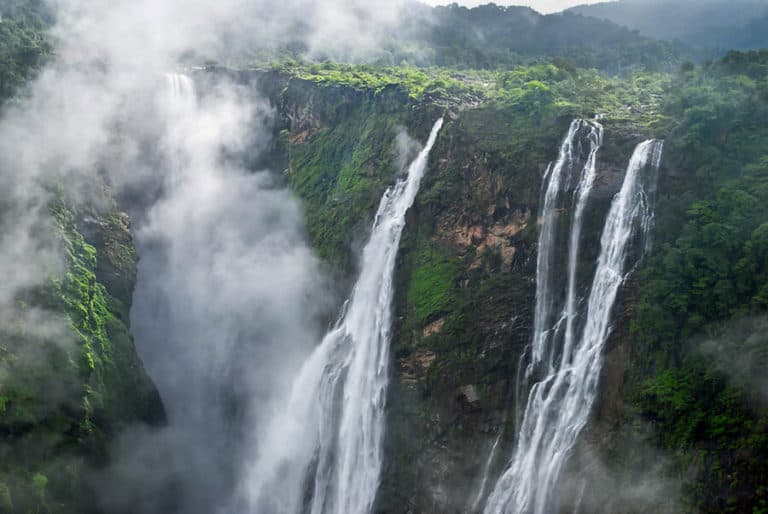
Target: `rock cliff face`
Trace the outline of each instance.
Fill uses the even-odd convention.
[[[535,290],[539,203],[542,178],[570,122],[570,117],[528,118],[511,109],[467,99],[416,99],[394,85],[378,91],[320,84],[272,72],[226,72],[269,99],[277,113],[271,147],[254,158],[253,169],[267,167],[279,172],[304,202],[308,235],[315,249],[337,281],[339,298],[345,296],[356,273],[356,256],[367,235],[379,197],[420,145],[408,136],[422,142],[437,117],[445,115],[447,122],[431,155],[429,169],[407,221],[397,267],[386,449],[387,459],[377,505],[377,512],[471,512],[511,455],[517,431],[516,379],[521,356],[531,339]],[[71,208],[63,201],[55,213],[61,235],[69,249],[71,269],[80,273],[72,286],[61,291],[67,311],[81,338],[86,367],[79,366],[71,403],[79,406],[64,416],[78,442],[34,455],[6,448],[29,469],[23,477],[7,476],[8,504],[18,511],[22,497],[42,506],[51,497],[74,506],[88,494],[81,470],[106,462],[106,446],[113,435],[131,422],[160,423],[164,416],[160,400],[136,354],[128,329],[128,315],[135,279],[137,257],[130,234],[130,220],[117,209]],[[603,376],[604,394],[582,451],[585,460],[608,448],[623,422],[623,387],[628,361],[628,322],[631,317],[635,284],[627,287]],[[644,138],[643,129],[631,119],[605,120],[606,135],[598,166],[599,177],[586,217],[584,237],[595,241],[634,144]],[[21,420],[9,423],[6,431],[31,442],[44,437],[39,419],[34,430],[25,434]],[[85,455],[88,459],[73,476],[62,471],[71,459]],[[592,267],[598,248],[586,246],[581,258],[584,269]],[[18,396],[5,404],[13,412],[20,413]],[[68,490],[65,481],[74,476],[77,488]],[[114,205],[107,190],[104,205]]]
[[[343,277],[354,277],[354,252],[366,235],[371,215],[385,187],[399,171],[396,153],[397,132],[402,128],[421,141],[436,117],[447,111],[448,120],[431,155],[430,166],[405,228],[396,275],[397,287],[386,449],[388,457],[376,511],[380,512],[470,512],[480,489],[491,448],[499,436],[497,456],[489,467],[491,484],[510,454],[516,434],[515,383],[521,354],[531,338],[535,289],[537,225],[541,181],[548,163],[556,158],[559,143],[571,119],[555,118],[532,122],[506,109],[477,103],[443,102],[440,106],[408,97],[394,88],[377,93],[336,86],[326,87],[299,80],[259,75],[262,90],[267,90],[280,115],[276,153],[285,152],[285,177],[305,203],[310,237],[319,254]],[[600,232],[611,198],[620,184],[632,147],[643,138],[642,130],[630,120],[606,121],[606,143],[600,157],[598,182],[587,218],[584,237],[593,239]],[[608,358],[605,382],[620,383],[626,350],[619,336]],[[610,393],[605,395],[600,416],[610,421],[619,416],[616,396]],[[582,257],[585,266],[591,266],[598,248],[587,248]]]
[[[0,512],[92,512],[94,496],[90,479],[106,463],[109,443],[122,429],[133,423],[161,424],[165,416],[161,401],[136,352],[129,330],[129,313],[136,274],[136,256],[127,215],[112,207],[72,206],[63,195],[50,207],[55,239],[65,257],[66,271],[61,277],[54,275],[50,284],[19,299],[31,309],[45,309],[49,316],[61,320],[64,331],[46,338],[30,335],[39,332],[26,329],[2,333],[0,412]],[[104,188],[93,205],[115,205],[110,192]]]

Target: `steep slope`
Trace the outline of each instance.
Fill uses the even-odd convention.
[[[31,223],[13,192],[25,181],[12,170],[3,169],[0,197],[0,240],[3,246],[3,302],[0,335],[0,512],[94,512],[98,473],[108,462],[107,451],[114,437],[132,423],[160,424],[166,419],[161,401],[137,354],[129,328],[129,315],[136,276],[136,256],[129,217],[119,209],[110,189],[99,176],[83,190],[53,179],[42,186],[46,193],[33,210],[40,215]],[[49,6],[43,2],[8,0],[0,3],[0,103],[12,102],[52,52],[44,30],[53,22]],[[20,282],[12,278],[27,274],[25,258],[34,261],[42,255],[52,256],[45,274],[28,277]],[[30,247],[36,255],[18,253]],[[14,288],[19,282],[27,287]]]
[[[596,408],[565,472],[562,510],[571,511],[576,503],[588,512],[645,511],[758,512],[766,507],[767,445],[765,378],[766,254],[766,139],[766,53],[733,53],[705,69],[684,65],[675,76],[637,74],[621,80],[578,69],[565,60],[495,71],[284,63],[269,69],[232,71],[213,67],[202,73],[223,73],[269,97],[277,114],[271,148],[247,169],[276,169],[303,200],[310,242],[338,281],[338,298],[347,295],[381,195],[403,170],[436,119],[445,114],[446,123],[404,230],[395,276],[395,300],[384,474],[376,506],[379,512],[463,512],[478,509],[516,443],[523,391],[515,391],[523,355],[533,332],[542,179],[572,119],[601,117],[605,129],[590,207],[584,214],[583,239],[598,236],[633,147],[648,137],[665,137],[669,145],[660,185],[657,240],[651,259],[619,291]],[[63,185],[54,185],[56,202],[42,207],[49,222],[34,228],[66,257],[66,270],[14,299],[22,313],[44,308],[62,320],[67,332],[60,338],[32,338],[25,323],[7,323],[0,334],[0,511],[94,512],[91,471],[105,465],[107,445],[122,428],[133,422],[162,423],[163,407],[133,348],[126,321],[135,279],[136,257],[128,221],[99,179],[93,202],[75,202]],[[519,19],[534,16],[527,10],[491,8],[470,11],[453,6],[443,11],[445,25],[466,17],[466,32],[432,34],[443,61],[492,68],[496,61],[478,53],[484,47],[504,55],[513,43],[488,44]],[[543,38],[558,40],[558,23],[571,20],[578,40],[595,25],[576,16],[561,16]],[[599,248],[586,245],[574,259],[579,270],[592,270]],[[633,68],[637,59],[616,66],[615,55],[599,55],[596,64]],[[563,51],[557,42],[525,50],[537,55]],[[14,92],[39,61],[35,60],[10,83]],[[474,40],[476,23],[490,28]],[[34,44],[31,55],[44,56],[44,47]],[[454,54],[467,44],[473,56]],[[600,40],[602,45],[620,44],[620,38]],[[2,224],[15,221],[2,211]],[[565,251],[557,270],[565,270]]]
[[[164,413],[160,398],[137,355],[129,329],[128,315],[135,282],[136,258],[128,217],[115,208],[100,209],[84,206],[76,207],[63,198],[51,208],[52,225],[50,239],[65,255],[66,269],[63,274],[54,273],[46,286],[21,293],[17,301],[30,313],[43,308],[45,317],[60,318],[66,329],[46,337],[19,321],[20,326],[4,327],[0,335],[0,433],[2,437],[0,444],[0,510],[7,512],[45,511],[50,512],[93,512],[93,473],[107,463],[108,446],[113,437],[132,423],[163,423]]]
[[[688,71],[678,76],[667,94],[664,109],[673,125],[666,149],[668,171],[660,176],[656,239],[653,254],[619,300],[613,335],[608,343],[601,389],[602,399],[571,468],[573,480],[562,485],[575,495],[582,490],[585,511],[609,512],[620,510],[627,500],[612,491],[622,491],[645,508],[639,512],[758,512],[765,507],[767,436],[764,380],[756,369],[765,364],[765,341],[760,334],[767,315],[760,291],[767,287],[761,230],[768,217],[764,210],[766,138],[766,53],[732,53],[712,66]]]
[[[606,82],[586,74],[546,65],[507,72],[431,72],[410,68],[378,68],[331,65],[245,73],[262,81],[282,115],[275,155],[283,155],[286,178],[308,205],[308,223],[313,244],[342,278],[355,269],[355,245],[364,229],[358,220],[371,216],[377,197],[400,168],[392,150],[397,140],[396,125],[404,125],[412,136],[423,139],[434,116],[447,110],[447,122],[404,233],[397,273],[393,368],[399,372],[389,394],[388,461],[377,507],[380,512],[400,512],[405,505],[419,513],[471,510],[484,478],[494,480],[503,461],[488,454],[510,455],[517,434],[514,386],[520,357],[532,334],[538,203],[542,176],[571,117],[605,111],[605,143],[600,155],[592,208],[585,215],[585,239],[598,232],[634,144],[648,137],[666,137],[668,161],[661,173],[657,239],[653,256],[619,293],[596,407],[562,484],[573,496],[591,499],[583,507],[590,511],[611,512],[630,503],[638,511],[677,510],[715,512],[761,505],[763,417],[757,378],[733,382],[730,365],[709,361],[688,342],[701,328],[669,330],[686,317],[666,289],[689,279],[698,293],[686,297],[703,307],[720,300],[722,308],[692,318],[697,328],[726,312],[761,314],[760,224],[765,220],[755,196],[762,194],[762,129],[764,56],[734,53],[706,70],[684,69],[675,77],[638,76],[626,82]],[[706,209],[705,225],[732,211],[739,241],[726,244],[740,255],[709,260],[689,247],[696,240],[717,248],[714,225],[692,236],[679,219],[695,219],[712,200],[729,208]],[[704,345],[734,344],[756,356],[762,351],[755,319],[743,335]],[[698,300],[703,291],[726,295],[729,283],[758,299],[741,304],[738,296]],[[666,263],[682,250],[696,269],[705,263],[712,271],[685,272]],[[715,269],[720,261],[740,262],[755,274],[747,281],[734,270]],[[578,260],[580,269],[595,261],[597,248],[586,246]],[[697,285],[706,275],[719,277],[720,284]],[[606,496],[605,482],[624,492]],[[705,329],[730,335],[727,325]]]
[[[595,210],[587,212],[585,233],[596,234],[611,196],[618,189],[627,157],[655,121],[653,82],[644,83],[642,92],[631,83],[609,83],[594,75],[545,65],[492,75],[467,73],[434,77],[415,69],[393,70],[334,66],[244,74],[260,82],[282,114],[274,155],[285,154],[285,177],[307,204],[307,224],[314,245],[341,277],[355,270],[355,247],[383,189],[401,169],[394,149],[405,144],[396,127],[403,125],[413,137],[424,139],[435,116],[447,111],[447,120],[414,207],[409,211],[396,277],[395,331],[392,352],[395,380],[390,384],[385,473],[376,510],[400,513],[405,505],[421,513],[471,509],[490,449],[497,437],[503,437],[498,450],[508,453],[516,434],[512,389],[519,359],[531,333],[536,257],[536,218],[541,180],[548,162],[556,157],[558,143],[573,114],[607,110],[605,157],[598,165]],[[595,249],[587,249],[582,259],[594,259]],[[611,86],[613,93],[601,97],[597,92]],[[490,471],[494,477],[501,462],[494,462]]]

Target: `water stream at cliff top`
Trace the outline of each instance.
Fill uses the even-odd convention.
[[[382,453],[392,316],[393,278],[396,259],[407,211],[413,204],[428,163],[428,158],[443,122],[442,118],[435,123],[425,146],[408,168],[407,176],[388,189],[382,197],[369,239],[363,251],[360,274],[340,319],[305,363],[293,386],[290,396],[283,408],[275,414],[272,426],[263,437],[243,495],[248,511],[292,514],[305,511],[315,514],[365,514],[372,510],[379,484],[383,458]]]
[[[586,122],[577,120],[572,123],[561,149],[558,161],[547,173],[548,183],[543,204],[537,272],[537,298],[531,361],[525,376],[530,377],[543,365],[546,370],[544,377],[533,386],[529,394],[514,455],[486,501],[486,514],[527,513],[545,514],[557,510],[556,486],[564,465],[589,417],[597,392],[599,376],[603,361],[603,348],[611,329],[611,314],[620,287],[634,266],[630,266],[630,256],[647,251],[653,217],[648,194],[654,190],[664,142],[656,140],[646,141],[637,146],[629,163],[622,187],[613,200],[601,236],[601,247],[584,314],[583,329],[575,321],[579,304],[575,287],[582,216],[595,180],[595,158],[602,136],[602,128],[590,122],[592,147],[574,193],[567,262],[568,275],[561,315],[556,317],[558,299],[564,297],[554,278],[553,257],[560,247],[556,228],[557,214],[572,171],[578,134]],[[639,239],[639,252],[633,245]],[[580,337],[575,337],[580,327]]]

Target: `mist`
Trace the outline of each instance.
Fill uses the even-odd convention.
[[[15,273],[5,278],[0,291],[2,322],[24,319],[25,329],[68,345],[66,322],[44,311],[17,308],[17,295],[64,271],[65,255],[51,240],[52,223],[47,207],[56,196],[51,185],[65,180],[79,204],[97,203],[103,199],[91,192],[104,180],[119,197],[131,198],[134,237],[140,260],[131,323],[137,349],[162,398],[169,422],[163,428],[133,426],[120,435],[111,450],[111,468],[92,472],[91,480],[102,508],[131,513],[207,513],[228,511],[247,458],[257,457],[258,428],[322,334],[332,299],[317,261],[306,242],[300,205],[272,170],[249,169],[272,135],[273,109],[255,90],[188,70],[183,66],[227,55],[229,40],[243,40],[253,49],[273,47],[271,38],[303,25],[309,49],[328,48],[343,28],[343,41],[364,51],[374,45],[371,26],[396,19],[397,5],[387,2],[280,2],[229,0],[216,2],[63,0],[56,2],[56,57],[31,86],[28,95],[5,113],[0,130],[3,196],[0,266]],[[188,90],[179,94],[173,84],[188,80]]]

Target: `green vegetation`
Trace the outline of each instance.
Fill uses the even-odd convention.
[[[730,49],[739,50],[756,49],[768,47],[768,35],[765,30],[768,19],[768,11],[763,0],[707,1],[695,1],[663,0],[651,2],[629,0],[621,2],[601,2],[590,5],[583,5],[568,9],[571,12],[606,20],[638,31],[645,36],[672,41],[680,41],[697,50],[700,55],[713,55],[720,56],[722,51]]]
[[[631,398],[634,409],[656,425],[657,443],[677,456],[677,469],[688,478],[684,484],[688,508],[708,512],[740,512],[765,508],[766,411],[752,390],[767,360],[759,324],[736,335],[730,327],[766,314],[768,291],[768,141],[767,52],[731,53],[725,59],[700,68],[687,62],[674,74],[636,73],[625,78],[608,77],[561,59],[505,70],[455,70],[435,68],[359,66],[292,62],[272,68],[289,77],[281,104],[294,105],[316,85],[326,92],[314,98],[313,119],[303,125],[292,117],[293,133],[286,133],[290,181],[307,203],[309,233],[320,255],[334,263],[350,264],[350,248],[366,234],[379,196],[397,170],[391,155],[395,127],[403,123],[423,139],[437,112],[428,108],[436,104],[456,114],[441,133],[403,240],[397,278],[396,326],[393,350],[398,361],[409,362],[429,350],[435,357],[419,384],[421,396],[401,391],[406,404],[394,405],[422,425],[396,428],[404,454],[418,455],[427,451],[433,414],[455,401],[457,386],[476,384],[481,401],[490,406],[507,402],[499,385],[513,373],[517,355],[527,341],[528,329],[502,328],[510,311],[526,319],[534,291],[504,269],[500,248],[482,248],[474,241],[458,244],[450,233],[511,222],[514,212],[536,212],[541,169],[552,157],[569,118],[604,113],[608,137],[600,160],[621,168],[641,135],[666,138],[667,171],[660,186],[655,253],[646,261],[634,322]],[[517,250],[511,265],[516,273],[531,274],[535,224],[507,240]],[[471,437],[472,415],[441,434],[458,448]],[[750,355],[747,377],[738,378],[721,354]],[[397,488],[413,470],[401,469],[384,487],[397,499]],[[502,341],[504,350],[489,358],[488,347]],[[426,429],[417,443],[405,435]]]
[[[52,22],[52,16],[44,0],[1,0],[0,5],[0,57],[0,100],[12,97],[21,86],[25,85],[52,52],[52,48],[45,35],[45,30]]]
[[[310,49],[300,34],[290,34],[280,47],[279,60],[311,56],[315,60],[333,60],[347,62],[366,62],[377,66],[391,66],[406,63],[421,67],[435,66],[444,68],[501,70],[528,64],[537,60],[553,58],[566,58],[583,68],[593,68],[615,74],[625,75],[640,71],[666,71],[672,69],[691,52],[680,44],[651,40],[609,21],[570,14],[542,15],[527,7],[501,6],[491,3],[470,9],[456,4],[434,8],[415,2],[402,6],[398,23],[375,28],[370,33],[377,43],[375,50],[350,47],[341,37],[331,49]]]
[[[21,294],[19,304],[28,312],[41,308],[39,315],[50,325],[50,336],[43,336],[20,321],[19,326],[0,332],[0,407],[0,433],[5,437],[0,449],[0,479],[14,512],[70,512],[78,509],[79,502],[90,502],[82,477],[84,465],[99,466],[105,462],[107,438],[128,423],[140,420],[157,423],[163,416],[159,400],[136,355],[126,324],[121,319],[131,297],[115,300],[99,278],[99,259],[118,265],[114,248],[97,249],[86,241],[78,225],[74,207],[61,200],[51,208],[54,225],[50,237],[58,240],[67,270],[60,276],[52,276],[47,286]],[[119,233],[112,214],[100,227],[114,234]],[[135,260],[129,263],[128,280],[133,281]]]
[[[407,302],[412,312],[411,316],[418,326],[423,326],[454,307],[454,289],[462,272],[459,261],[448,252],[442,251],[438,248],[423,241],[422,246],[416,256],[413,273],[407,294]]]
[[[323,63],[302,63],[298,60],[279,63],[273,63],[270,67],[275,70],[299,78],[321,84],[348,87],[363,91],[371,91],[377,94],[389,87],[403,88],[413,100],[428,97],[458,96],[473,92],[473,88],[467,82],[454,78],[458,73],[438,68],[419,68],[407,65],[397,66],[380,66],[341,64],[328,61]]]
[[[659,441],[685,458],[681,462],[695,470],[695,480],[686,483],[690,507],[706,512],[758,512],[768,507],[768,492],[763,486],[768,478],[768,410],[758,391],[767,363],[764,344],[755,339],[763,329],[743,329],[743,335],[733,330],[746,317],[765,318],[768,314],[768,133],[768,52],[730,53],[724,60],[700,69],[682,68],[667,96],[665,113],[677,122],[666,154],[677,172],[661,185],[657,250],[645,267],[640,301],[633,327],[637,349],[638,382],[634,401],[639,410],[657,423]],[[717,341],[718,352],[707,351]],[[749,359],[734,359],[734,355],[748,355]]]
[[[660,105],[663,94],[670,86],[670,77],[664,74],[637,72],[625,78],[611,77],[593,70],[580,69],[572,62],[558,57],[549,61],[501,70],[464,69],[458,70],[434,67],[420,68],[405,64],[398,66],[379,66],[340,64],[331,62],[311,63],[294,60],[266,65],[261,67],[295,78],[329,87],[346,88],[379,96],[388,89],[406,92],[411,102],[430,103],[461,107],[484,105],[510,110],[517,115],[513,120],[521,126],[563,116],[589,116],[600,113],[613,120],[635,120],[649,126],[666,129],[668,122],[660,115]]]
[[[289,167],[286,178],[305,202],[307,228],[309,235],[320,255],[339,269],[352,270],[352,260],[350,234],[362,234],[395,170],[394,140],[407,113],[408,99],[394,93],[381,95],[377,98],[357,95],[350,91],[339,90],[317,99],[319,104],[312,113],[306,113],[307,119],[297,120],[301,128],[296,133],[282,135],[289,138]],[[306,85],[300,81],[295,81],[283,93],[284,102],[297,108],[308,92]],[[345,112],[344,118],[336,118],[338,112]],[[327,113],[327,118],[321,119],[322,112]]]
[[[462,477],[478,471],[455,463],[484,454],[481,445],[509,406],[509,380],[530,337],[535,273],[536,217],[542,176],[570,119],[604,114],[607,138],[599,160],[607,166],[622,168],[637,141],[649,136],[666,138],[666,173],[660,186],[655,252],[645,263],[632,326],[631,406],[655,427],[655,442],[673,455],[684,484],[688,509],[706,512],[768,512],[768,411],[763,373],[768,365],[768,123],[768,52],[730,53],[722,60],[701,66],[681,61],[686,52],[675,45],[650,41],[609,23],[574,15],[540,17],[526,9],[487,6],[470,10],[455,5],[430,11],[429,31],[423,32],[425,11],[419,6],[382,48],[378,66],[303,61],[300,57],[254,67],[275,82],[269,88],[280,113],[275,161],[285,165],[285,179],[303,200],[308,235],[318,255],[345,281],[354,275],[356,250],[364,244],[381,194],[402,170],[396,142],[403,129],[422,142],[437,116],[447,116],[404,235],[397,270],[393,359],[405,385],[394,384],[393,412],[403,424],[391,431],[399,454],[383,485],[384,497],[397,506],[409,504],[412,492],[443,469]],[[84,223],[86,207],[70,205],[63,197],[51,210],[53,229],[49,238],[58,242],[67,268],[41,288],[19,294],[19,308],[29,314],[41,309],[60,330],[38,337],[22,321],[0,330],[0,512],[74,512],[89,495],[82,481],[83,466],[105,464],[107,440],[129,421],[162,421],[162,407],[134,351],[127,323],[137,259],[125,218],[115,211],[91,213],[100,229]],[[0,2],[0,99],[14,98],[53,52],[43,32],[53,19],[41,0],[4,0]],[[478,394],[472,403],[460,391],[471,384]]]

